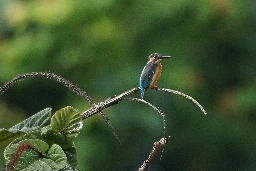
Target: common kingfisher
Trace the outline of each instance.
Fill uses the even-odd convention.
[[[156,84],[156,83],[161,74],[162,70],[162,66],[160,62],[162,59],[166,59],[173,58],[170,56],[163,56],[160,54],[156,53],[149,55],[148,60],[149,60],[146,65],[143,69],[140,77],[140,81],[141,97],[143,99],[145,91],[152,88],[155,89],[158,87],[154,85]]]

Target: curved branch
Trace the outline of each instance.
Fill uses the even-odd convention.
[[[155,106],[149,102],[146,101],[142,99],[136,98],[123,98],[120,100],[129,100],[134,101],[141,102],[149,106],[155,110],[163,119],[163,124],[164,136],[165,138],[166,132],[166,122],[164,113],[159,109]]]
[[[56,82],[60,83],[74,92],[78,95],[82,97],[86,100],[91,104],[95,104],[94,103],[91,97],[87,95],[87,93],[81,89],[79,87],[68,80],[60,76],[53,73],[47,72],[30,72],[32,73],[28,73],[21,75],[18,76],[9,81],[0,87],[0,95],[4,94],[8,89],[16,83],[20,81],[22,81],[27,78],[45,78],[56,81]]]
[[[205,115],[207,115],[207,113],[201,104],[194,99],[190,96],[184,93],[174,90],[163,88],[157,88],[157,90],[163,91],[179,95],[184,97],[190,100],[198,106]]]

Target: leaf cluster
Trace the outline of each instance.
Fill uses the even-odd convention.
[[[0,147],[5,148],[4,155],[6,162],[6,169],[9,170],[54,170],[77,170],[77,164],[76,149],[73,140],[78,135],[82,128],[82,119],[79,111],[69,106],[61,109],[52,115],[51,108],[47,108],[37,113],[20,123],[8,129],[0,129]]]

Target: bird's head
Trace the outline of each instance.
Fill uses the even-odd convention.
[[[155,62],[162,60],[162,59],[166,59],[173,58],[172,56],[161,56],[163,55],[156,53],[151,54],[148,58],[149,60],[150,61],[157,61]]]

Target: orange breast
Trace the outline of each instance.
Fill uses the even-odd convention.
[[[151,82],[149,87],[147,88],[149,89],[154,87],[157,81],[161,74],[162,70],[162,66],[160,62],[158,62],[157,65],[156,70]]]

